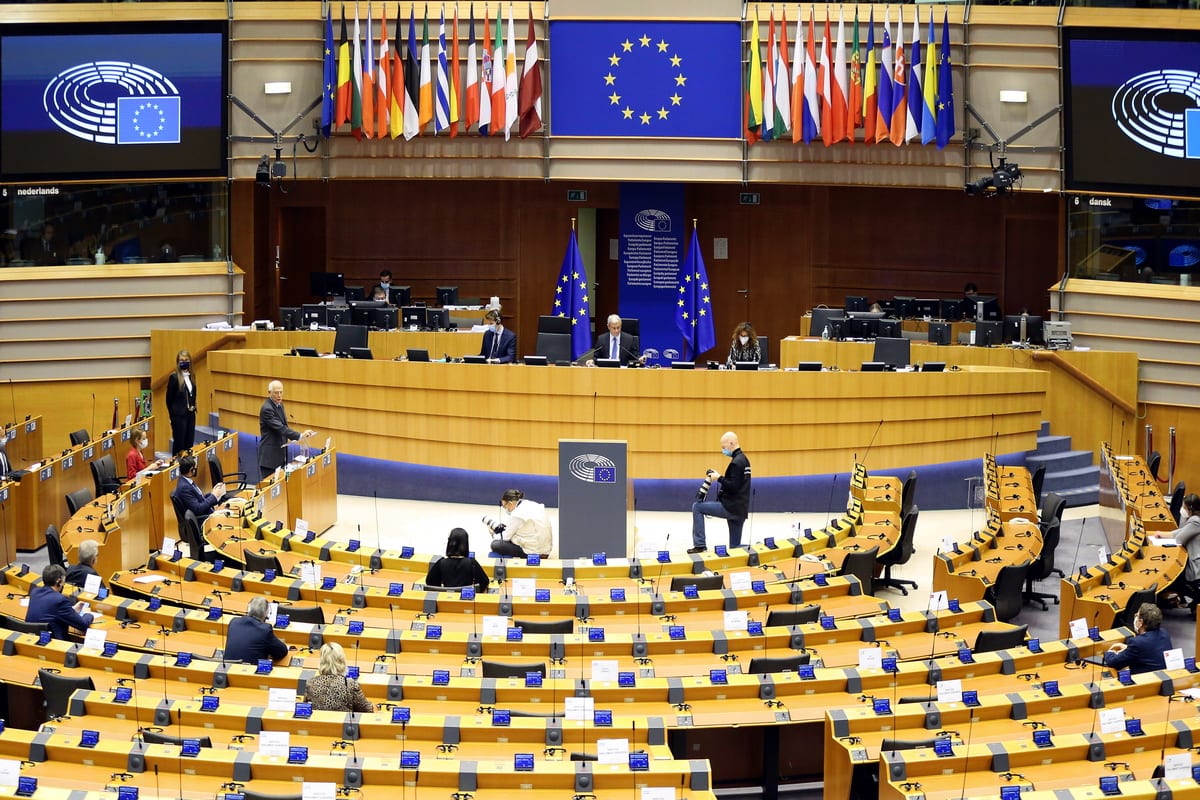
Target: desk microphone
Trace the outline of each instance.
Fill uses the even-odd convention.
[[[665,601],[661,601],[659,593],[659,586],[667,561],[662,561],[659,566],[659,570],[652,587],[652,602],[651,613],[665,613]],[[664,540],[664,549],[670,550],[667,546],[669,542],[670,533],[669,530]],[[660,608],[657,612],[655,603],[662,603]]]
[[[92,424],[90,430],[94,432],[97,428],[97,419],[96,396],[93,391],[91,395],[92,403]],[[89,432],[89,442],[91,438],[91,434]]]

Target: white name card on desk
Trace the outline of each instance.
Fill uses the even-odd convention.
[[[174,552],[178,546],[176,541],[174,538],[163,535],[161,552],[168,555]]]
[[[482,618],[482,635],[486,637],[498,637],[502,638],[506,637],[506,633],[509,621],[507,617],[495,615],[487,615]]]
[[[302,582],[317,585],[321,584],[321,564],[310,561],[305,561],[300,564],[299,578]]]
[[[594,713],[595,701],[593,697],[565,697],[565,718],[568,720],[573,720],[591,723],[594,717]]]
[[[21,762],[17,760],[7,759],[0,759],[0,785],[17,787],[19,781]]]
[[[106,631],[93,627],[89,627],[85,633],[83,644],[83,648],[103,651],[106,640]]]
[[[165,576],[153,574],[143,574],[134,577],[133,582],[139,584],[147,584],[165,581]]]
[[[302,538],[306,535],[309,529],[309,526],[306,520],[297,518],[294,525],[293,530],[296,535]]]
[[[939,552],[942,553],[950,553],[955,551],[955,541],[945,536],[942,540]]]
[[[1099,710],[1099,720],[1100,732],[1104,734],[1121,733],[1125,731],[1125,713],[1123,707],[1116,707],[1103,709]]]
[[[751,574],[747,571],[742,571],[729,574],[730,589],[736,591],[750,591],[752,588]]]
[[[332,782],[316,782],[304,781],[302,785],[302,800],[336,800],[336,783]]]
[[[962,702],[962,691],[961,680],[956,679],[938,681],[936,687],[938,702]]]
[[[101,577],[98,575],[88,575],[85,579],[85,583],[83,587],[83,591],[97,596],[101,587]]]
[[[1192,758],[1189,752],[1165,755],[1163,760],[1164,776],[1165,780],[1187,779],[1191,779]]]
[[[290,733],[286,731],[264,731],[259,732],[259,744],[258,751],[261,755],[287,757],[290,745]]]
[[[629,755],[629,739],[597,739],[597,762],[603,764],[627,764]]]
[[[878,647],[872,647],[870,648],[860,648],[858,652],[859,656],[858,669],[882,669],[882,649]]]
[[[948,610],[948,596],[946,591],[940,590],[930,594],[928,606],[928,610],[935,613],[941,611]]]
[[[748,610],[734,610],[723,612],[724,616],[724,630],[729,631],[743,631],[747,630],[749,619]]]
[[[533,597],[536,593],[536,579],[532,578],[512,578],[510,582],[512,596],[517,597]]]
[[[278,687],[273,687],[268,689],[268,710],[292,713],[294,710],[297,698],[297,693],[295,689]]]
[[[1184,669],[1184,657],[1182,648],[1175,648],[1163,652],[1165,667],[1168,670]]]
[[[642,787],[640,800],[675,800],[676,796],[676,791],[674,787]]]
[[[618,662],[614,660],[601,659],[592,661],[591,680],[594,682],[616,682],[618,679]]]
[[[1086,618],[1078,618],[1069,621],[1069,632],[1070,638],[1088,638],[1088,627]]]

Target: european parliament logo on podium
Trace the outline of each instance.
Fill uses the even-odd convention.
[[[559,556],[565,559],[585,557],[597,552],[605,552],[614,555],[627,553],[626,523],[627,467],[627,442],[596,440],[559,440]]]

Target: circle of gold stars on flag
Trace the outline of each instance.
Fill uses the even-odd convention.
[[[569,282],[579,281],[577,291],[581,293],[577,304],[578,308],[571,320],[572,326],[578,325],[581,317],[586,323],[589,311],[587,290],[588,286],[586,276],[581,276],[579,272],[573,271],[570,277],[565,274],[561,274],[559,284],[555,289],[554,316],[565,317],[571,309],[564,306],[564,292],[569,296],[571,290]]]
[[[603,78],[608,95],[609,104],[623,119],[640,128],[647,127],[652,129],[655,122],[669,120],[672,110],[682,105],[688,79],[682,68],[682,57],[672,51],[669,43],[662,39],[656,42],[644,33],[640,38],[621,41],[608,58],[607,71]],[[662,80],[658,77],[665,68],[670,76],[667,87],[668,95],[646,83]],[[660,63],[647,64],[642,55],[647,55]],[[626,95],[638,95],[638,103],[632,102]]]

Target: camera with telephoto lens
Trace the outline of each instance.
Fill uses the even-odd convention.
[[[489,517],[485,516],[481,518],[483,523],[494,536],[500,536],[506,529],[506,524],[497,523]]]
[[[698,489],[696,495],[697,501],[701,502],[705,500],[709,492],[713,478],[713,473],[711,472],[707,475]]]

